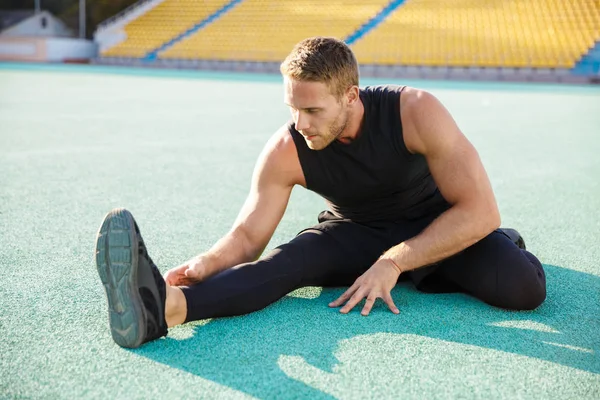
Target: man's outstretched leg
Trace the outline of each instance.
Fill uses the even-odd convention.
[[[166,335],[168,327],[195,320],[217,317],[241,315],[262,309],[299,287],[310,286],[350,285],[387,249],[385,232],[344,220],[322,221],[319,225],[304,231],[289,242],[278,247],[260,260],[236,266],[189,287],[171,287],[166,284],[158,269],[148,255],[137,225],[129,211],[120,209],[111,211],[105,218],[97,237],[96,260],[99,274],[105,288],[109,307],[110,327],[115,342],[124,347],[138,347],[142,344]]]

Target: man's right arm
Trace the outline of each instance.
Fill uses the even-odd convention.
[[[212,275],[240,264],[258,259],[268,244],[286,209],[294,185],[303,183],[303,176],[293,141],[286,127],[282,127],[266,144],[258,159],[253,173],[250,192],[230,231],[218,241],[206,252],[167,272],[164,277],[169,285],[185,285],[201,281]]]

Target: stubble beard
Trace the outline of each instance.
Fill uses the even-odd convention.
[[[327,130],[327,134],[323,135],[317,135],[318,141],[312,142],[307,140],[307,144],[310,149],[315,150],[321,150],[325,148],[334,141],[340,137],[343,132],[346,128],[349,118],[349,111],[344,110],[340,113],[341,119],[339,117],[329,126]]]

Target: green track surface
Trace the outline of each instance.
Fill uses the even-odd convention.
[[[419,81],[395,82],[428,89],[445,104],[479,152],[493,184],[505,226],[517,228],[547,269],[548,300],[533,312],[512,312],[491,307],[463,294],[423,294],[404,282],[391,293],[402,313],[393,316],[381,301],[366,319],[357,309],[345,316],[326,306],[345,289],[303,288],[265,309],[247,316],[200,321],[171,329],[168,336],[136,350],[124,350],[113,343],[108,327],[106,298],[93,261],[95,236],[104,214],[115,207],[127,207],[136,217],[150,253],[163,272],[212,246],[230,227],[248,191],[252,169],[257,156],[268,137],[289,118],[279,77],[80,66],[76,67],[0,64],[0,398],[394,398],[599,399],[600,391],[600,89],[592,87]],[[292,238],[299,230],[314,224],[325,203],[314,194],[297,187],[269,249]],[[363,85],[383,82],[365,79]]]

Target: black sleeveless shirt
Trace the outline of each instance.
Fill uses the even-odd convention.
[[[296,129],[293,122],[289,124],[288,129],[294,140],[308,189],[324,197],[331,210],[336,216],[358,222],[410,220],[447,209],[449,205],[441,195],[431,175],[425,159],[422,155],[412,154],[407,150],[404,142],[399,107],[401,86],[390,85],[360,88],[360,98],[364,105],[364,117],[360,134],[353,142],[346,144],[335,141],[322,150],[313,150],[308,147],[304,138]]]

